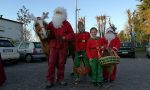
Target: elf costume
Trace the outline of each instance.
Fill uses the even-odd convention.
[[[102,44],[102,39],[98,38],[92,38],[88,40],[87,45],[86,52],[88,57],[90,61],[88,62],[90,62],[91,70],[91,76],[93,84],[95,83],[96,84],[101,83],[103,79],[102,72],[102,65],[98,62],[98,58],[102,57],[101,56],[101,50],[103,43]]]
[[[77,73],[77,69],[80,67],[81,63],[83,63],[85,67],[89,67],[90,69],[89,61],[86,55],[85,49],[86,50],[87,41],[90,37],[90,36],[89,32],[82,31],[84,32],[80,32],[75,35],[75,40],[76,50],[74,62],[74,71],[75,75],[74,73],[75,78],[79,78],[80,75],[78,71]]]

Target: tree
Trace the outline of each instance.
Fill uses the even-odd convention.
[[[148,38],[147,39],[146,41],[150,40],[150,1],[148,0],[137,0],[141,3],[140,4],[136,6],[138,7],[137,13],[139,17],[139,19],[138,17],[139,21],[140,25],[139,25],[145,33],[144,37]]]
[[[18,18],[16,19],[19,21],[23,23],[23,28],[22,35],[22,39],[26,41],[29,41],[30,38],[28,37],[31,37],[31,33],[27,28],[28,24],[31,23],[31,22],[28,16],[29,16],[29,9],[28,9],[23,5],[24,6],[20,9],[19,10],[17,13]]]
[[[128,24],[130,28],[130,32],[132,45],[132,48],[134,48],[135,44],[135,38],[133,34],[133,30],[134,24],[133,23],[134,13],[132,13],[128,8],[127,12],[128,18]]]
[[[119,37],[121,41],[131,41],[130,30],[129,25],[126,24],[124,28],[124,30],[122,30],[118,33],[118,37]]]
[[[119,32],[118,36],[121,41],[127,41],[127,37],[128,39],[127,35],[123,29],[121,32],[120,30],[120,34]]]
[[[26,34],[22,37],[27,41],[32,41],[30,40],[32,37],[31,30],[26,30],[25,27],[23,33]]]

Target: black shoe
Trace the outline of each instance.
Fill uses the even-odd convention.
[[[73,72],[69,75],[74,76],[74,72]]]
[[[101,86],[105,83],[101,82],[97,82],[98,87],[99,86]]]
[[[109,80],[110,83],[113,83],[115,81],[113,80]]]
[[[54,84],[52,83],[47,82],[46,87],[46,88],[50,88],[54,86]]]
[[[93,82],[93,85],[96,86],[97,86],[97,82]]]
[[[80,78],[75,78],[74,83],[74,84],[78,84],[80,82]]]
[[[63,86],[67,86],[67,82],[62,81],[58,83],[60,84],[59,85]]]
[[[109,82],[109,80],[107,79],[103,79],[104,84],[105,83]]]

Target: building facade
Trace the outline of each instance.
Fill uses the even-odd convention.
[[[5,38],[15,41],[21,41],[23,38],[23,23],[11,20],[3,18],[2,19],[2,15],[0,15],[0,38]]]

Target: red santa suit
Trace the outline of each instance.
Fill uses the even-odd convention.
[[[61,27],[57,28],[54,27],[52,22],[50,22],[47,28],[49,31],[50,29],[50,39],[49,43],[50,47],[49,62],[48,67],[48,73],[47,78],[50,83],[54,83],[55,69],[57,66],[57,81],[62,81],[64,80],[64,76],[65,62],[66,57],[67,53],[68,41],[72,40],[74,37],[74,33],[72,28],[69,22],[65,20],[64,22],[63,20]],[[66,37],[65,38],[63,41],[62,37]]]
[[[0,55],[0,86],[3,85],[4,81],[5,83],[6,77],[3,65],[2,60]]]
[[[105,44],[105,48],[109,48],[108,47],[114,50],[115,51],[117,51],[120,47],[120,41],[118,37],[116,37],[118,36],[114,34],[115,36],[115,38],[110,41],[109,41],[104,37],[103,39]],[[117,67],[117,65],[114,65],[113,73],[112,73],[110,77],[110,81],[114,81],[116,77]],[[106,71],[104,67],[103,69],[103,78],[107,80],[108,80],[108,74],[107,69]],[[113,33],[115,32],[113,31],[112,31]]]

